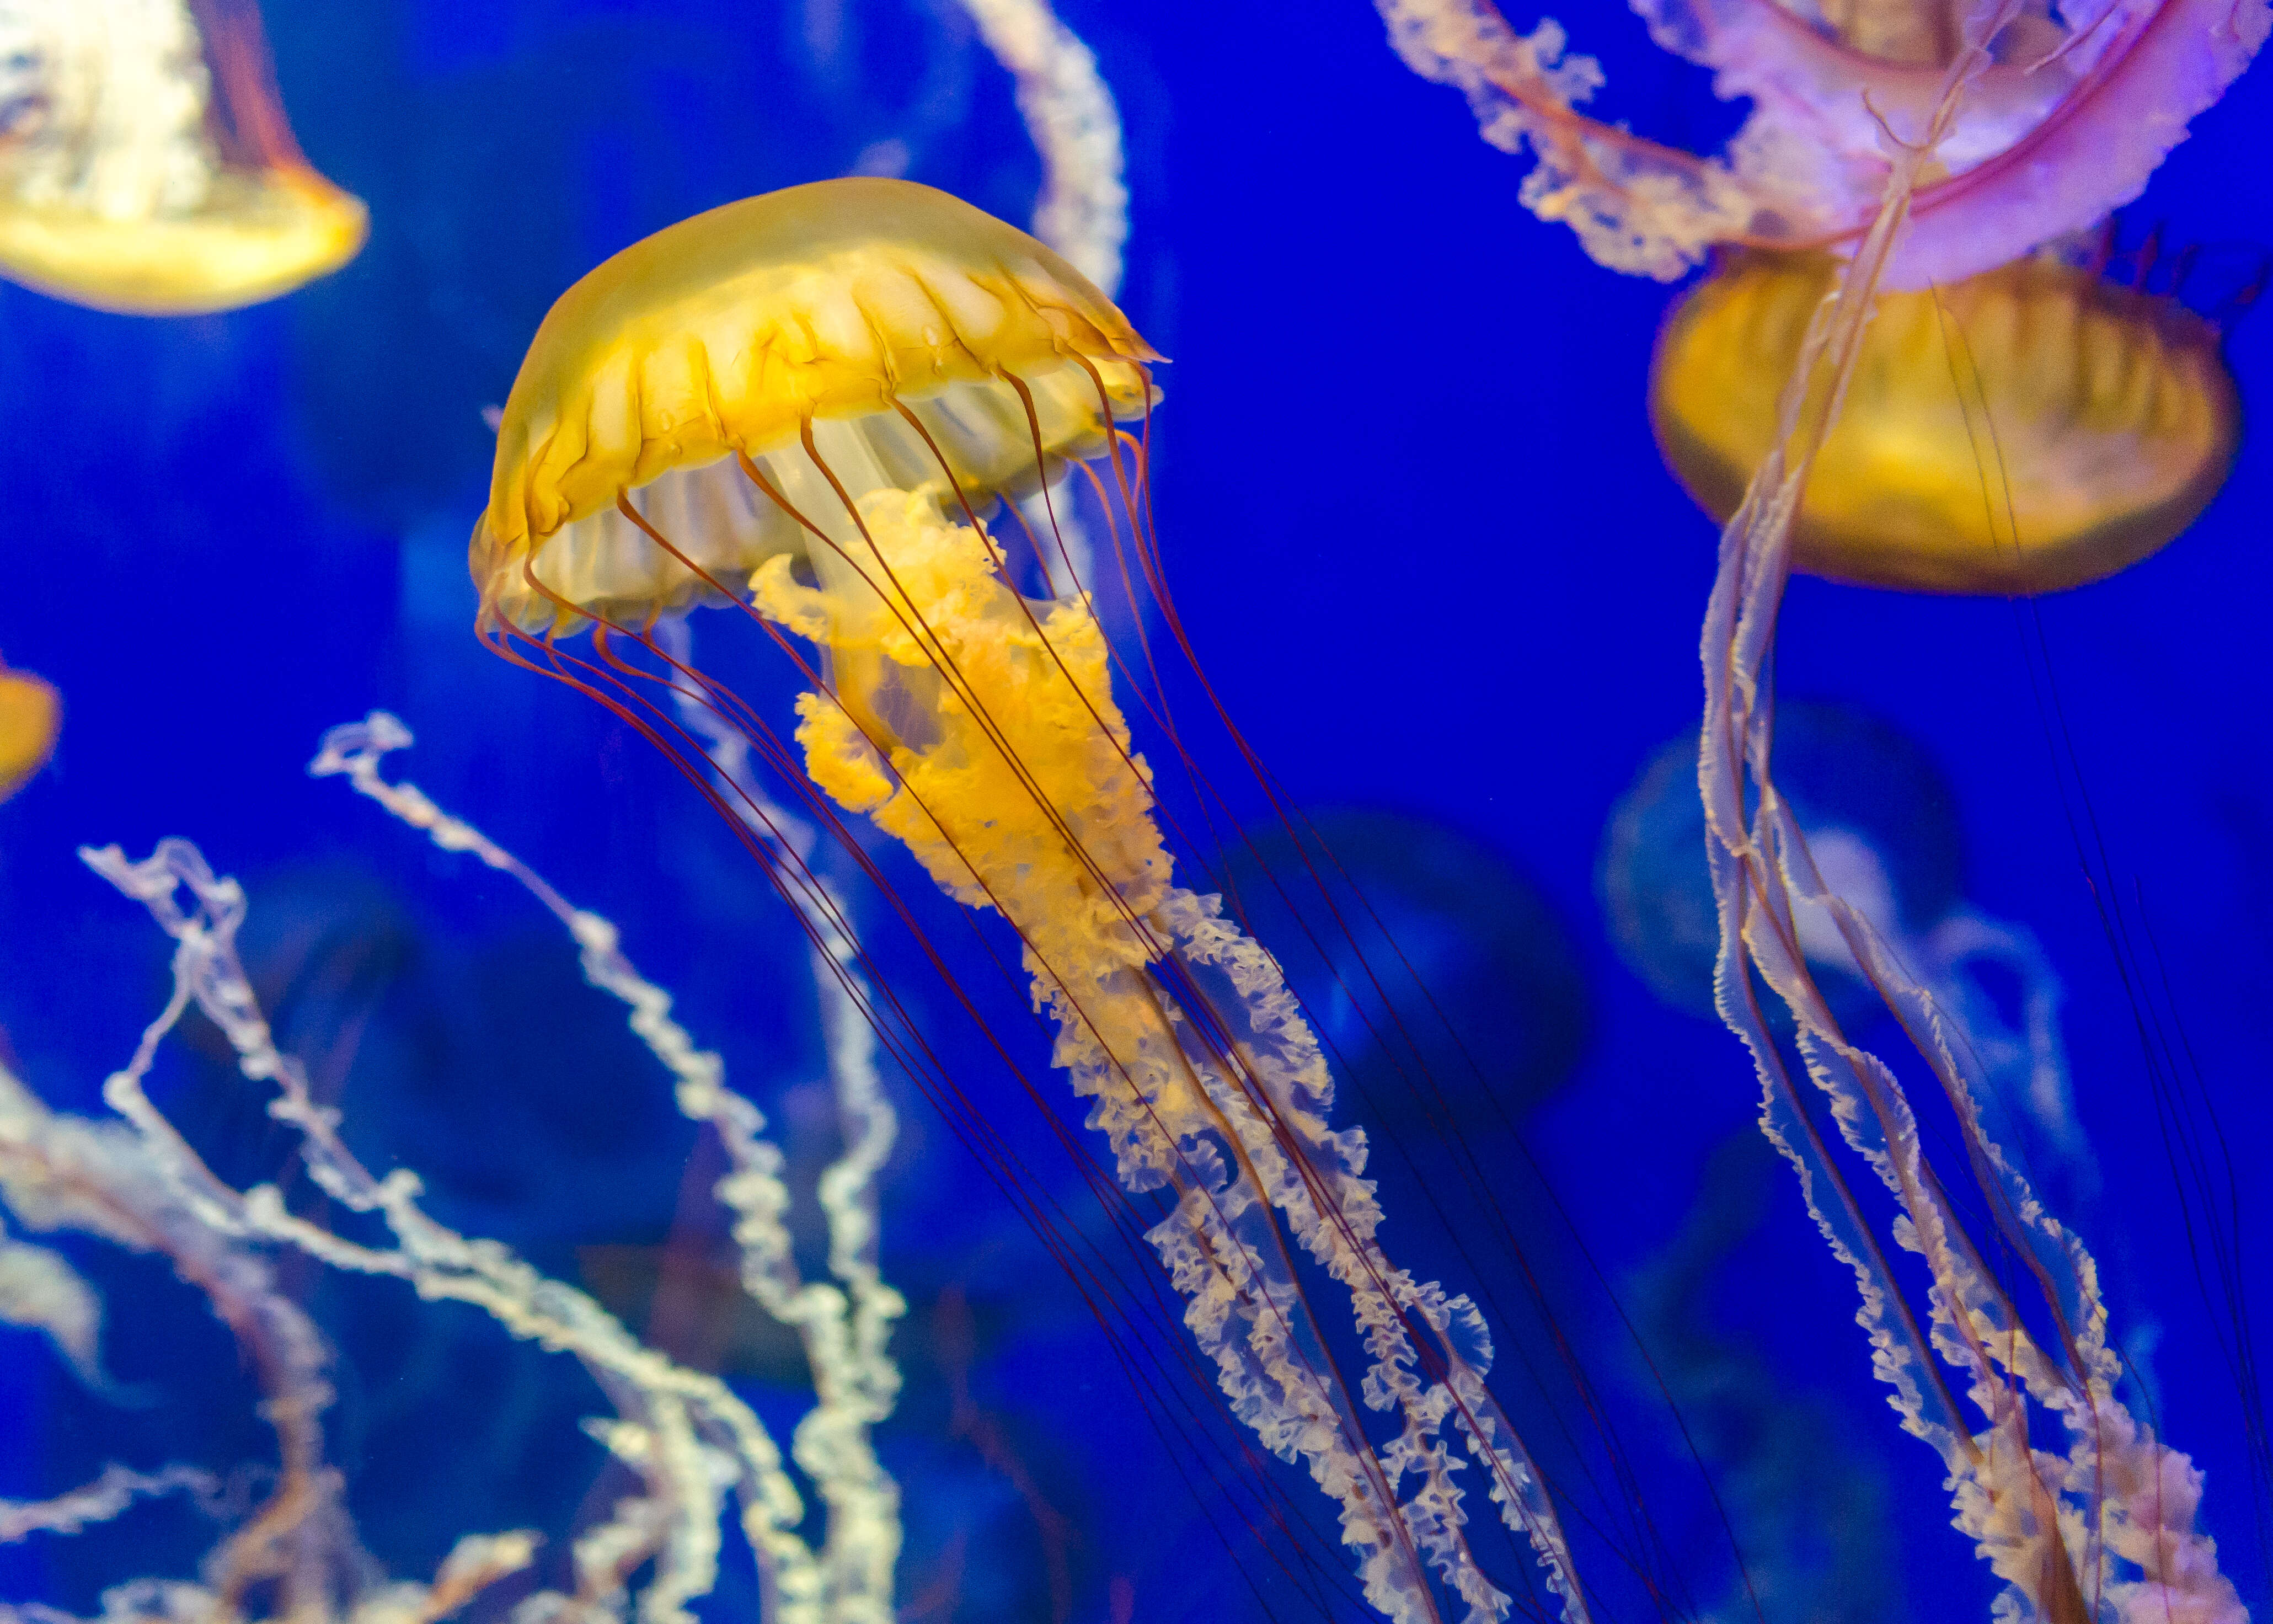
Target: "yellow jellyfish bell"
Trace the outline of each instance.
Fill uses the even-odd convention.
[[[318,174],[299,153],[277,97],[253,0],[26,0],[0,18],[0,275],[71,302],[128,314],[189,314],[235,308],[281,295],[344,265],[359,249],[368,230],[364,205]]]
[[[47,762],[54,748],[60,726],[62,709],[57,690],[39,677],[0,665],[0,801],[10,798]]]
[[[1924,592],[2015,594],[2058,590],[2105,577],[2156,552],[2189,525],[2224,481],[2239,437],[2239,405],[2212,325],[2172,302],[2116,284],[2086,267],[2038,254],[1935,289],[1881,295],[1846,399],[1810,473],[1793,532],[1793,568],[1833,579]],[[1733,255],[1675,307],[1660,338],[1650,385],[1651,416],[1665,460],[1700,505],[1725,522],[1774,440],[1777,396],[1795,365],[1807,326],[1832,285],[1828,256],[1745,252]],[[1804,411],[1824,410],[1819,386]]]
[[[721,207],[664,229],[605,262],[563,295],[537,331],[500,417],[490,504],[473,536],[471,562],[488,618],[531,633],[571,630],[589,618],[641,623],[698,602],[725,601],[767,558],[806,554],[824,579],[842,574],[835,549],[860,545],[857,504],[875,492],[926,491],[941,513],[1030,489],[1062,461],[1097,455],[1116,419],[1141,412],[1151,395],[1143,363],[1156,357],[1112,304],[1069,264],[1031,237],[943,192],[897,179],[846,178],[796,187]],[[619,493],[671,542],[675,556],[618,506]]]

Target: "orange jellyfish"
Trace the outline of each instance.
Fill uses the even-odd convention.
[[[274,82],[254,0],[22,0],[0,12],[0,274],[71,302],[124,313],[184,314],[230,309],[276,297],[340,267],[359,250],[368,228],[364,206],[314,171],[295,144]]]
[[[44,765],[52,754],[60,728],[62,711],[60,696],[52,686],[36,675],[0,665],[0,801],[10,798]]]
[[[1754,103],[1724,156],[1707,158],[1657,144],[1578,112],[1603,82],[1593,59],[1570,55],[1554,22],[1519,37],[1487,0],[1377,0],[1398,49],[1419,72],[1464,89],[1490,142],[1537,155],[1519,196],[1542,218],[1566,222],[1601,264],[1671,280],[1718,251],[1721,264],[1669,316],[1653,373],[1652,415],[1668,463],[1699,503],[1725,523],[1778,434],[1809,433],[1830,407],[1821,372],[1796,425],[1779,420],[1777,398],[1842,259],[1859,252],[1904,158],[1930,136],[1932,150],[1872,257],[1878,309],[1790,534],[1792,568],[1851,582],[1943,592],[2041,592],[2097,580],[2152,553],[2186,528],[2223,483],[2238,435],[2238,407],[2213,327],[2168,300],[2115,284],[2054,248],[2135,197],[2162,159],[2256,53],[2273,22],[2266,0],[2112,0],[2050,6],[2033,0],[1954,6],[1885,0],[1791,6],[1776,0],[1636,0],[1658,43],[1714,71],[1715,93]],[[1945,100],[1951,72],[1962,72],[1962,95]]]
[[[1275,961],[1207,896],[1180,883],[1163,802],[1116,696],[1118,658],[1049,516],[1022,541],[1040,560],[1046,596],[1016,590],[994,518],[1073,472],[1098,498],[1121,568],[1142,573],[1181,644],[1151,525],[1144,441],[1118,426],[1150,414],[1156,356],[1103,294],[1042,244],[945,194],[897,180],[847,179],[795,188],[712,210],[625,250],[563,295],[538,331],[502,413],[491,500],[470,545],[484,637],[503,654],[568,680],[616,709],[703,781],[671,702],[691,695],[746,735],[907,915],[841,819],[859,813],[906,846],[943,891],[1010,922],[1053,1050],[1131,1192],[1157,1192],[1143,1237],[1175,1287],[1188,1341],[1173,1379],[1207,1388],[1270,1453],[1304,1468],[1333,1507],[1368,1602],[1398,1621],[1504,1615],[1511,1587],[1544,1586],[1573,1620],[1591,1616],[1555,1507],[1527,1451],[1486,1385],[1492,1341],[1476,1304],[1395,1267],[1385,1251],[1363,1130],[1330,1126],[1334,1079]],[[794,754],[747,703],[674,654],[656,620],[704,603],[739,606],[805,673]],[[857,995],[887,1050],[985,1154],[991,1112],[965,1095],[878,974]],[[789,844],[751,842],[802,918],[833,906]],[[1480,1494],[1527,1554],[1513,1572],[1485,1573],[1464,1500]],[[1121,667],[1145,710],[1159,716],[1166,696]],[[1067,1267],[1091,1281],[1097,1262],[1069,1239]],[[1332,1291],[1346,1304],[1336,1332],[1315,1299]],[[958,998],[952,955],[928,950]],[[1187,733],[1162,727],[1183,767]],[[1015,1201],[1016,1169],[996,1166]]]
[[[2239,436],[2239,402],[2213,325],[2175,302],[2122,285],[2057,254],[2037,254],[1937,290],[1887,293],[1879,297],[1837,416],[1817,451],[1792,530],[1792,567],[1809,575],[1909,590],[2018,594],[2077,586],[2127,568],[2182,533],[2217,492],[2230,468]],[[1729,520],[1777,434],[1779,396],[1837,268],[1828,255],[1737,252],[1688,295],[1667,319],[1653,370],[1649,403],[1662,452],[1683,484],[1718,523]],[[1818,366],[1802,423],[1826,413],[1828,368]]]

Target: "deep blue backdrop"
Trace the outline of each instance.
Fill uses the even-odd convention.
[[[946,0],[364,0],[268,8],[279,73],[303,146],[370,202],[373,238],[340,274],[256,310],[182,322],[74,310],[0,286],[0,649],[62,688],[69,720],[53,767],[0,813],[0,1018],[21,1071],[49,1099],[88,1109],[162,986],[161,940],[75,861],[76,843],[198,838],[255,896],[248,947],[281,1027],[334,1071],[360,1144],[428,1172],[439,1209],[596,1280],[590,1247],[629,1269],[670,1230],[689,1141],[612,1011],[578,983],[568,947],[516,892],[431,855],[336,786],[301,776],[325,726],[395,710],[420,733],[404,771],[625,928],[626,944],[810,1159],[827,1154],[806,974],[782,910],[679,779],[605,715],[472,643],[464,538],[484,491],[489,441],[479,409],[502,399],[534,324],[559,289],[615,249],[699,208],[796,181],[901,161],[912,176],[1022,221],[1039,173],[1008,83]],[[1848,1290],[1746,1125],[1754,1085],[1733,1040],[1660,1003],[1614,954],[1600,918],[1594,862],[1611,805],[1655,749],[1693,725],[1714,531],[1661,470],[1642,381],[1666,289],[1602,272],[1514,202],[1520,168],[1483,146],[1457,96],[1413,77],[1362,0],[1306,7],[1067,1],[1129,123],[1134,234],[1125,303],[1172,358],[1155,464],[1162,545],[1188,627],[1249,739],[1307,805],[1366,807],[1417,821],[1375,856],[1438,841],[1535,888],[1535,953],[1415,892],[1414,931],[1444,930],[1486,1026],[1511,997],[1494,975],[1584,988],[1569,1071],[1524,1090],[1530,1138],[1608,1275],[1648,1302],[1670,1267],[1727,1289],[1702,1341],[1719,1347],[1744,1396],[1752,1548],[1827,1586],[1816,1616],[1847,1620],[1984,1616],[1988,1583],[1960,1542],[1929,1451],[1896,1434],[1864,1371]],[[2269,1576],[2251,1529],[2228,1315],[2201,1287],[2139,1029],[2089,883],[2024,658],[2040,630],[2117,900],[2150,929],[2169,1011],[2214,1102],[2232,1164],[2226,1223],[2262,1247],[2273,1046],[2272,458],[2254,439],[2205,519],[2165,553],[2041,606],[1920,599],[1808,583],[1792,590],[1779,661],[1785,690],[1859,707],[1915,740],[1951,786],[1977,907],[2040,933],[2067,986],[2067,1037],[2104,1188],[2081,1219],[2118,1282],[2118,1325],[2152,1326],[2154,1391],[2169,1435],[2209,1470],[2209,1523],[2261,1608]],[[927,1617],[1048,1619],[1057,1540],[1076,1617],[1227,1619],[1254,1605],[1082,1310],[953,1140],[912,1097],[887,1199],[887,1271],[909,1288],[911,1398],[884,1447],[908,1485],[905,1592]],[[458,1530],[551,1515],[557,1533],[597,1468],[568,1425],[589,1392],[444,1314],[382,1293],[327,1290],[349,1357],[339,1426],[369,1539],[382,1560],[430,1566]],[[133,1380],[201,1357],[221,1374],[124,1419],[56,1374],[28,1341],[7,1344],[0,1495],[53,1491],[104,1451],[228,1462],[261,1447],[193,1303],[148,1271],[116,1276],[114,1360]],[[2273,244],[2273,79],[2261,67],[2199,123],[2133,214],[2180,240]],[[1563,16],[1612,76],[1606,103],[1645,129],[1708,143],[1729,126],[1704,87],[1602,0]],[[171,1101],[247,1177],[278,1148],[195,1038],[161,1077]],[[18,1591],[86,1609],[118,1546],[24,1552],[5,1572]],[[1654,1468],[1675,1550],[1718,1603],[1726,1577],[1693,1477]],[[730,1316],[725,1358],[784,1419],[796,1412],[793,1361]],[[1629,1356],[1572,1310],[1644,1453],[1671,1457]],[[2232,333],[2246,410],[2273,387],[2273,320]],[[152,1515],[134,1560],[193,1558],[190,1533]],[[982,1409],[1023,1463],[1024,1489],[973,1445]],[[1458,1271],[1417,1218],[1393,1216],[1424,1266]],[[1006,1083],[1005,1131],[1047,1154]],[[957,1410],[962,1304],[971,1310],[968,1401]]]

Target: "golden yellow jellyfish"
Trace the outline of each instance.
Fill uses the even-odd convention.
[[[0,801],[11,797],[49,761],[61,726],[61,698],[52,686],[37,676],[0,665]]]
[[[356,253],[368,229],[364,206],[314,171],[295,144],[273,81],[255,0],[20,0],[0,11],[0,274],[71,302],[121,312],[161,315],[222,311],[271,298],[336,269]]]
[[[1543,218],[1569,224],[1599,263],[1670,281],[1717,252],[1722,266],[1676,310],[1659,348],[1652,411],[1669,462],[1698,500],[1725,522],[1777,436],[1775,400],[1841,261],[1869,259],[1879,303],[1838,426],[1822,447],[1789,539],[1792,567],[1849,581],[1933,591],[2027,592],[2074,585],[2121,569],[2171,539],[2202,508],[2223,478],[2237,432],[2233,393],[2209,324],[2046,252],[2134,199],[2194,117],[2213,104],[2273,32],[2267,0],[2122,0],[2082,8],[2000,0],[1956,6],[1887,0],[1789,6],[1767,0],[1634,0],[1656,43],[1713,71],[1715,94],[1752,103],[1742,131],[1718,157],[1691,154],[1581,113],[1604,78],[1550,20],[1519,35],[1490,0],[1379,0],[1394,45],[1416,71],[1463,89],[1489,142],[1537,157],[1519,199]],[[1929,138],[1934,157],[1907,188],[1883,243],[1872,243],[1892,179]],[[1825,372],[1802,417],[1826,413]]]
[[[2059,256],[2039,253],[1939,289],[1880,296],[1836,418],[1816,454],[1792,530],[1793,568],[1834,579],[1921,591],[2021,594],[2069,588],[2111,575],[2158,549],[2190,525],[2225,479],[2238,440],[2239,407],[2214,327],[2174,301],[2127,287]],[[1649,387],[1652,420],[1668,463],[1698,502],[1725,523],[1776,438],[1778,400],[1837,269],[1828,255],[1736,252],[1677,305],[1662,333]],[[1828,366],[1819,366],[1797,432],[1825,410]]]
[[[1364,1133],[1328,1126],[1334,1086],[1317,1043],[1275,962],[1223,914],[1219,899],[1179,884],[1150,767],[1135,746],[1112,679],[1116,657],[1046,516],[1028,541],[1049,581],[1046,596],[1014,589],[992,518],[1077,468],[1096,493],[1124,570],[1133,555],[1173,629],[1145,495],[1145,442],[1118,426],[1148,415],[1156,357],[1111,302],[1062,259],[1023,233],[941,192],[900,181],[845,178],[748,199],[692,218],[616,255],[564,295],[539,328],[501,415],[490,505],[474,530],[482,631],[504,653],[592,693],[665,748],[698,777],[669,703],[657,688],[697,699],[794,775],[798,763],[749,704],[676,654],[658,620],[706,603],[737,606],[799,663],[812,690],[801,698],[804,803],[842,833],[841,810],[863,815],[905,844],[942,891],[1009,921],[1035,1007],[1054,1026],[1053,1056],[1108,1140],[1124,1188],[1168,1199],[1145,1237],[1182,1298],[1194,1381],[1328,1495],[1367,1598],[1399,1622],[1509,1605],[1504,1574],[1487,1577],[1472,1546],[1459,1479],[1465,1451],[1476,1488],[1527,1545],[1568,1615],[1588,1617],[1569,1547],[1534,1462],[1484,1383],[1492,1346],[1479,1310],[1467,1299],[1394,1267],[1380,1237]],[[869,1009],[881,1043],[968,1132],[984,1138],[988,1114],[940,1073],[925,1036],[901,1019],[887,984]],[[1309,1293],[1330,1282],[1346,1294],[1355,1329],[1327,1337]],[[1362,1347],[1363,1380],[1344,1380],[1334,1342]],[[771,847],[769,874],[789,889],[803,860]],[[1395,1440],[1369,1435],[1356,1391]]]

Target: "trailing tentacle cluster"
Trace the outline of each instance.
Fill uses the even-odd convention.
[[[1334,1086],[1319,1048],[1272,957],[1222,916],[1217,901],[1176,886],[1152,808],[1151,775],[1111,695],[1106,641],[1084,597],[1025,606],[998,575],[996,550],[979,530],[943,519],[931,493],[876,494],[859,503],[864,579],[848,588],[799,586],[784,559],[764,566],[753,586],[755,607],[830,651],[833,691],[803,695],[799,736],[815,783],[907,845],[944,891],[970,905],[1000,912],[1017,929],[1036,1002],[1056,1024],[1054,1056],[1112,1146],[1125,1185],[1175,1191],[1176,1207],[1149,1235],[1187,1304],[1185,1320],[1236,1414],[1276,1454],[1303,1464],[1339,1506],[1344,1540],[1358,1552],[1368,1598],[1399,1620],[1435,1616],[1423,1571],[1431,1569],[1477,1619],[1497,1619],[1510,1605],[1469,1553],[1459,1436],[1510,1526],[1525,1533],[1573,1619],[1586,1616],[1566,1544],[1532,1462],[1485,1387],[1491,1340],[1474,1304],[1394,1267],[1382,1250],[1363,1131],[1328,1126]],[[1370,1361],[1359,1389],[1399,1429],[1393,1441],[1372,1444],[1332,1369],[1280,1227],[1303,1255],[1346,1288]]]

